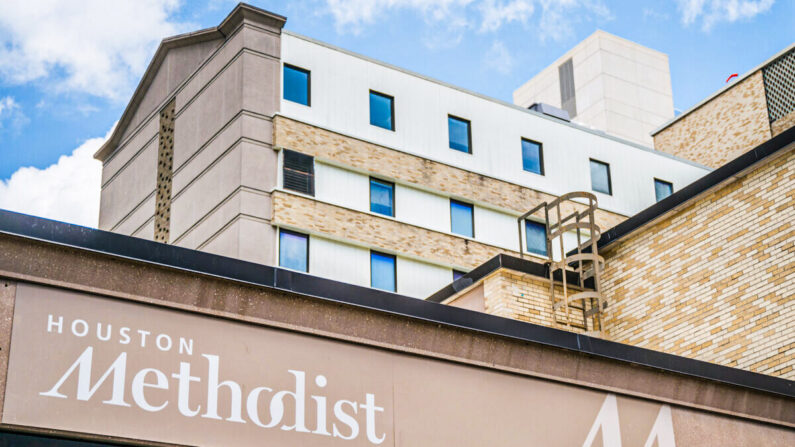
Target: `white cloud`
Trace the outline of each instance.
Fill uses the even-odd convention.
[[[411,11],[417,13],[428,28],[430,36],[424,40],[429,47],[454,46],[459,42],[466,31],[475,31],[479,33],[492,33],[498,31],[502,26],[515,22],[538,31],[537,35],[540,40],[560,40],[570,37],[575,24],[592,18],[603,19],[611,18],[610,12],[601,0],[323,0],[326,5],[325,12],[333,17],[337,32],[358,34],[365,27],[379,20],[387,20],[385,16],[402,11]]]
[[[488,51],[485,55],[484,65],[504,75],[510,74],[514,67],[515,63],[515,59],[505,46],[503,42],[495,40]]]
[[[8,129],[17,133],[29,120],[13,97],[7,96],[0,99],[0,133]]]
[[[0,180],[0,208],[95,228],[98,222],[101,174],[101,163],[93,159],[93,155],[109,136],[110,131],[106,136],[87,140],[73,151],[70,155],[62,155],[57,162],[44,169],[32,167],[21,167],[6,180]]]
[[[128,98],[160,39],[186,30],[191,25],[174,22],[170,17],[179,7],[180,0],[40,0],[33,2],[26,0],[4,0],[0,11],[0,78],[11,84],[21,84],[36,81],[55,92],[79,92],[116,100]]]
[[[722,22],[732,23],[739,20],[750,19],[769,10],[773,5],[775,0],[677,0],[678,8],[681,14],[682,21],[685,25],[689,25],[701,21],[701,26],[704,31],[708,31],[716,24]]]

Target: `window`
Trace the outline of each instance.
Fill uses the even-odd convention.
[[[450,199],[451,225],[451,231],[456,234],[470,237],[474,237],[473,205]]]
[[[308,106],[310,105],[310,71],[286,64],[284,64],[283,71],[283,98],[287,100]]]
[[[372,178],[370,180],[370,211],[381,214],[394,217],[394,184],[384,181]]]
[[[309,243],[309,239],[307,235],[286,230],[280,230],[279,237],[279,265],[293,270],[308,272]]]
[[[370,124],[375,126],[394,131],[394,97],[376,92],[371,90],[369,98],[370,110]]]
[[[453,269],[452,272],[453,277],[453,281],[455,281],[459,279],[465,275],[467,273],[457,270]]]
[[[470,121],[451,116],[448,116],[449,148],[468,153],[472,153],[471,142],[471,136]]]
[[[656,199],[658,202],[669,196],[673,193],[673,188],[672,183],[654,178],[654,183]]]
[[[546,229],[545,224],[529,220],[525,220],[526,246],[527,252],[533,253],[544,256],[548,256],[547,246]]]
[[[607,194],[612,195],[610,169],[609,164],[591,159],[590,162],[590,171],[592,187],[593,191],[601,192]]]
[[[314,168],[313,157],[294,151],[283,149],[283,188],[303,193],[309,195],[314,195]]]
[[[371,287],[392,292],[396,292],[396,260],[395,256],[371,251]]]
[[[524,138],[521,140],[522,148],[522,156],[523,170],[542,175],[544,175],[542,145],[541,143],[535,142]]]

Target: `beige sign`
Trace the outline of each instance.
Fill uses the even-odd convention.
[[[299,445],[304,446],[644,446],[674,447],[681,415],[666,405],[552,382],[367,347],[350,343],[41,286],[20,284],[17,289],[7,385],[2,422],[7,423],[189,445],[223,446]]]

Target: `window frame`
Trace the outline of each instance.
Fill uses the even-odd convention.
[[[550,248],[547,239],[547,228],[545,223],[544,223],[529,219],[525,219],[525,227],[524,225],[525,236],[524,241],[525,245],[524,249],[526,253],[532,254],[545,257],[549,257],[549,250]],[[530,249],[528,242],[528,223],[536,224],[540,226],[544,229],[544,236],[545,252],[543,253]]]
[[[283,63],[282,84],[282,89],[283,93],[281,98],[296,104],[303,105],[307,107],[311,107],[311,84],[312,86],[311,77],[311,70],[306,69],[287,63]],[[307,75],[306,85],[307,91],[307,103],[305,104],[285,98],[285,90],[286,84],[284,81],[284,68],[288,68],[292,69],[296,71],[303,72]]]
[[[370,212],[375,213],[379,215],[393,217],[393,219],[396,215],[395,184],[391,182],[374,177],[370,176],[368,184],[369,184],[369,190]],[[389,185],[391,188],[391,208],[392,214],[384,214],[373,210],[373,200],[372,196],[373,188],[372,190],[373,182],[382,184],[383,185]]]
[[[591,189],[592,191],[613,196],[612,181],[612,177],[611,173],[610,164],[593,158],[589,158],[589,174],[590,172],[590,164],[593,163],[599,164],[605,166],[607,169],[607,174],[608,192],[600,191],[594,188],[593,176],[591,174]]]
[[[389,95],[370,89],[368,97],[368,103],[370,106],[370,125],[386,130],[396,132],[395,111],[395,100],[394,96]],[[369,101],[371,95],[375,95],[384,98],[388,98],[390,101],[390,112],[391,116],[390,121],[392,127],[388,128],[380,126],[373,124],[372,119],[372,107]]]
[[[448,148],[453,150],[457,152],[471,154],[473,153],[472,140],[472,130],[471,121],[461,117],[452,114],[448,114]],[[467,152],[452,147],[452,143],[450,129],[450,121],[451,119],[466,123],[467,127]]]
[[[538,141],[523,137],[521,138],[522,162],[523,171],[543,176],[545,176],[545,172],[543,152],[543,143]],[[539,162],[540,172],[537,172],[526,169],[524,165],[524,142],[526,142],[538,145],[539,158]]]
[[[467,237],[473,239],[475,238],[475,229],[474,208],[474,204],[465,202],[451,198],[449,198],[450,203],[449,207],[450,211],[450,217],[451,221],[450,232],[455,235],[462,237]],[[470,208],[471,212],[470,217],[471,221],[472,235],[464,235],[453,231],[453,203],[460,205],[464,205]]]
[[[653,185],[654,183],[655,196],[656,202],[659,202],[672,195],[673,195],[674,191],[673,184],[672,182],[667,181],[654,177],[653,181],[654,179]],[[661,199],[657,197],[657,183],[667,184],[670,188],[670,193],[665,197]]]
[[[370,287],[374,289],[379,290],[385,291],[393,293],[397,293],[398,284],[397,271],[397,256],[395,255],[370,249]],[[373,285],[373,254],[380,256],[393,259],[392,268],[393,266],[394,290],[390,290],[378,288]]]
[[[280,268],[284,268],[293,271],[309,273],[310,269],[310,235],[308,234],[279,227],[279,242],[278,265]],[[289,267],[282,266],[282,251],[281,234],[286,233],[295,236],[300,236],[306,238],[306,251],[305,255],[306,259],[306,271],[297,270]]]
[[[460,279],[468,273],[457,269],[450,269],[452,270],[453,282],[458,281],[456,280]],[[456,274],[457,274],[461,275],[457,278],[456,279]]]

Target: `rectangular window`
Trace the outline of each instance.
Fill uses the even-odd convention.
[[[450,199],[451,225],[451,232],[457,234],[470,237],[474,237],[474,224],[473,205]]]
[[[314,195],[314,164],[313,157],[294,151],[283,149],[283,188],[303,193],[309,195]]]
[[[522,138],[521,142],[522,146],[522,156],[523,170],[542,175],[544,175],[542,144],[537,142]]]
[[[287,100],[308,106],[310,105],[310,71],[286,64],[284,64],[283,71],[283,98]]]
[[[281,229],[279,235],[279,266],[303,272],[308,272],[309,242],[309,238],[307,235]]]
[[[593,191],[601,192],[607,194],[612,195],[611,177],[609,164],[595,160],[590,159],[590,171],[592,187]]]
[[[527,252],[538,254],[544,256],[548,256],[546,232],[546,228],[545,224],[533,221],[527,220],[525,221],[526,241],[526,248]]]
[[[369,98],[370,110],[370,124],[375,126],[394,131],[394,97],[376,92],[371,90]]]
[[[672,183],[666,181],[660,180],[655,178],[654,181],[656,200],[658,202],[664,199],[669,196],[673,193],[673,188]]]
[[[471,142],[471,134],[470,121],[449,115],[448,118],[449,146],[452,149],[467,153],[472,153]]]
[[[467,273],[457,270],[453,269],[452,272],[453,277],[453,281],[455,281],[459,279],[465,275]]]
[[[396,292],[396,260],[395,256],[377,252],[371,250],[371,287],[392,292]]]
[[[394,184],[389,182],[371,178],[370,181],[370,211],[381,214],[394,217]]]

